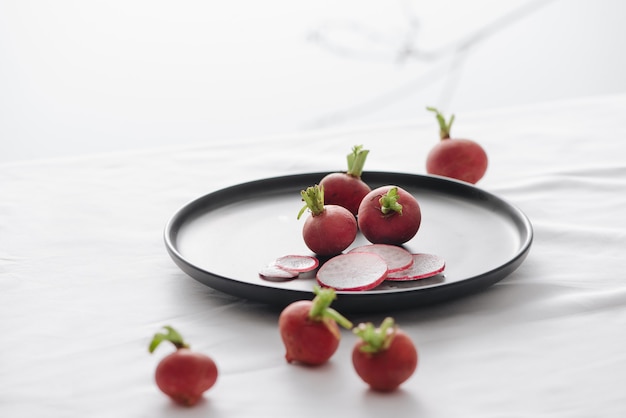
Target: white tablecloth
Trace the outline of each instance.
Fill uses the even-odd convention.
[[[374,416],[439,417],[626,417],[626,217],[626,94],[475,113],[458,114],[452,134],[480,140],[492,158],[489,170],[478,186],[518,206],[531,219],[536,237],[527,260],[512,275],[483,292],[445,304],[393,313],[398,323],[415,339],[420,357],[417,373],[394,394],[373,393],[356,377],[349,360],[354,337],[346,330],[339,350],[327,365],[316,369],[287,364],[277,328],[277,311],[257,303],[238,299],[202,285],[180,271],[166,253],[162,234],[165,223],[178,208],[200,195],[247,180],[304,172],[344,169],[346,151],[358,143],[371,150],[365,169],[423,174],[425,154],[438,138],[433,115],[403,124],[275,138],[208,142],[197,146],[0,165],[0,417],[172,417],[181,416],[242,417]],[[154,367],[171,349],[164,345],[151,356],[146,349],[152,335],[167,323],[177,328],[197,350],[213,356],[221,372],[217,383],[194,409],[177,407],[158,391],[153,379]],[[383,319],[379,313],[351,315],[353,322]]]

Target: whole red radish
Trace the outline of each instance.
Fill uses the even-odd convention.
[[[286,350],[285,357],[288,363],[297,362],[312,366],[320,365],[328,361],[338,348],[341,337],[339,325],[348,329],[352,329],[352,323],[335,310],[329,306],[336,297],[335,290],[328,288],[321,289],[317,285],[314,289],[315,296],[313,300],[303,300],[294,302],[284,308],[279,317],[279,331]]]
[[[163,358],[159,363],[156,369],[155,376],[156,383],[160,390],[181,405],[192,406],[198,402],[204,393],[214,385],[218,376],[218,370],[214,361],[207,355],[189,350],[189,346],[178,332],[170,326],[164,326],[165,333],[159,333],[155,334],[149,346],[149,352],[152,353],[162,341],[170,341],[176,347],[176,351]]]
[[[305,243],[309,249],[318,255],[325,256],[337,255],[347,248],[355,240],[358,229],[356,220],[353,214],[344,207],[336,205],[324,205],[324,187],[316,185],[301,192],[302,199],[306,204],[300,211],[298,215],[298,220],[307,208],[310,210],[310,215],[305,221],[303,226],[302,235]]]
[[[451,139],[450,134],[451,126],[454,120],[454,115],[451,115],[448,123],[442,114],[435,108],[427,106],[427,110],[434,112],[439,123],[440,129],[440,142],[432,148],[427,157],[426,164],[426,169],[429,174],[439,175],[460,180],[474,184],[478,182],[484,175],[487,169],[488,163],[488,157],[483,147],[474,141],[467,139]]]
[[[421,222],[421,210],[416,198],[405,190],[397,186],[389,185],[372,190],[362,201],[358,213],[358,227],[367,240],[375,244],[385,244],[400,245],[408,241],[415,236],[419,229]]]
[[[370,186],[361,179],[363,169],[369,150],[364,150],[362,145],[352,147],[352,153],[347,155],[348,170],[344,172],[331,173],[327,175],[320,181],[320,186],[324,187],[325,199],[325,203],[338,205],[347,208],[353,215],[357,215],[359,205],[364,196],[371,191]]]
[[[393,318],[388,317],[382,323],[379,329],[370,323],[358,325],[353,331],[360,339],[354,346],[352,356],[353,365],[360,378],[374,390],[388,392],[394,390],[411,377],[417,368],[418,354],[414,344],[409,336],[395,325]]]

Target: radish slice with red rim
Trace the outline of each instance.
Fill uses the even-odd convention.
[[[403,248],[398,246],[386,244],[370,244],[351,249],[348,253],[371,253],[376,254],[385,260],[388,266],[389,273],[404,270],[410,267],[414,262],[412,254]]]
[[[270,281],[284,281],[294,279],[299,276],[299,272],[297,271],[286,269],[280,267],[274,263],[270,263],[261,267],[258,272],[260,278]]]
[[[445,270],[445,260],[440,256],[432,254],[418,253],[420,254],[412,254],[414,262],[409,268],[388,274],[387,279],[385,280],[394,281],[405,281],[422,279],[431,277],[437,275]]]
[[[364,252],[356,252],[338,255],[330,259],[323,264],[318,271],[316,277],[319,284],[323,286],[333,288],[336,290],[368,290],[374,288],[384,281],[388,273],[388,269],[387,264],[383,258],[376,254]]]
[[[275,265],[283,269],[298,272],[306,272],[311,271],[318,267],[319,263],[318,259],[314,257],[305,255],[285,255],[280,257],[275,260]]]

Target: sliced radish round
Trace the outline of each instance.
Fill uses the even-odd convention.
[[[263,279],[270,281],[282,281],[294,279],[299,276],[299,272],[297,271],[282,268],[278,266],[274,263],[270,263],[261,267],[258,272],[259,276]]]
[[[388,274],[387,280],[394,281],[403,281],[423,279],[434,276],[445,270],[445,261],[442,257],[432,254],[427,254],[421,253],[412,255],[414,262],[409,268]]]
[[[319,263],[318,259],[314,257],[305,255],[284,255],[275,260],[276,266],[287,270],[299,272],[306,272],[311,271],[318,267]]]
[[[387,277],[388,271],[387,264],[383,258],[373,253],[361,252],[356,252],[338,255],[325,262],[320,268],[317,273],[317,280],[320,285],[340,290],[369,290],[379,285]]]
[[[403,248],[398,246],[386,244],[369,244],[351,249],[348,253],[372,253],[378,255],[384,259],[388,266],[389,273],[404,270],[411,266],[414,261],[411,253]]]

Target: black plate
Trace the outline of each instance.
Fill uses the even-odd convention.
[[[299,192],[319,182],[326,173],[321,172],[271,178],[249,182],[222,189],[198,198],[181,208],[166,225],[164,234],[167,251],[178,266],[187,274],[205,285],[232,295],[281,307],[296,300],[312,298],[312,289],[316,282],[314,272],[288,282],[270,282],[259,278],[258,271],[261,266],[284,254],[312,254],[303,243],[301,231],[305,216],[297,221],[297,214],[303,205]],[[357,292],[339,292],[333,307],[346,311],[381,311],[417,307],[454,298],[478,291],[499,281],[514,271],[523,261],[530,250],[533,234],[531,223],[520,210],[496,196],[472,185],[438,177],[386,172],[365,172],[362,177],[372,188],[393,184],[405,189],[416,197],[422,209],[422,224],[416,236],[404,246],[410,251],[438,254],[446,259],[446,271],[432,278],[411,282],[387,282],[373,290]],[[368,243],[360,234],[352,247]]]

